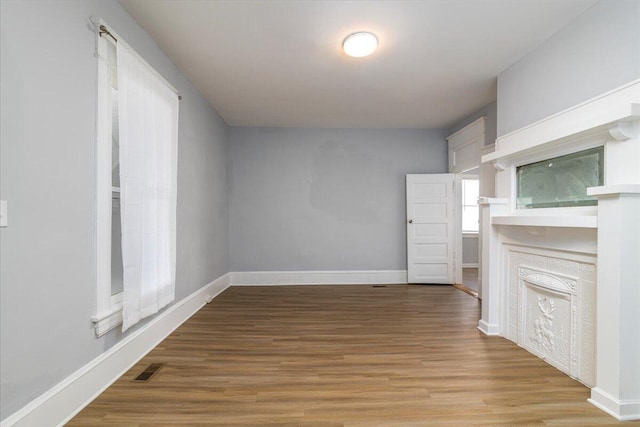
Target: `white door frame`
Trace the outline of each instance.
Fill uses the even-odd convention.
[[[463,174],[455,174],[455,188],[454,192],[455,196],[455,243],[454,252],[455,250],[454,263],[454,280],[456,284],[463,284],[463,271],[462,267],[463,261],[463,245],[462,222],[462,184]]]
[[[470,170],[480,167],[479,174],[483,173],[483,166],[481,162],[481,153],[484,154],[486,121],[486,117],[481,117],[446,138],[447,139],[449,163],[449,173],[462,174]],[[462,202],[461,197],[461,177],[457,179],[458,185],[458,193],[459,205],[457,208],[460,215],[457,222],[458,230],[456,231],[457,241],[456,245],[458,255],[456,265],[456,277],[458,283],[462,283],[462,230],[461,207]],[[480,273],[481,248],[479,247],[478,260]],[[479,293],[482,286],[480,276],[478,279]],[[479,231],[478,237],[479,245],[482,239]],[[481,192],[481,196],[486,195]]]

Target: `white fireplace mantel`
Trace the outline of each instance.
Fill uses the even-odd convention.
[[[597,215],[581,215],[577,216],[563,215],[559,215],[555,216],[551,215],[503,215],[501,216],[493,216],[490,220],[492,225],[526,226],[531,227],[551,227],[574,228],[597,228]]]
[[[626,140],[638,135],[637,121],[640,121],[640,79],[619,88],[515,131],[497,139],[495,151],[482,157],[482,163],[493,163],[499,171],[510,165],[534,161],[571,152],[578,151],[582,139],[590,135],[607,132],[612,140]]]
[[[620,420],[640,420],[640,265],[637,261],[640,256],[640,79],[628,84],[497,139],[495,151],[482,157],[482,162],[493,164],[496,169],[496,199],[481,198],[483,247],[482,252],[482,280],[483,286],[482,317],[477,327],[485,334],[503,336],[536,353],[547,351],[542,347],[536,350],[531,334],[534,329],[521,319],[526,319],[562,329],[570,325],[572,341],[563,348],[577,358],[575,362],[565,363],[565,353],[560,352],[554,364],[592,388],[590,402]],[[588,188],[588,194],[598,198],[598,206],[566,208],[516,209],[516,170],[519,166],[592,148],[604,145],[604,186]],[[528,272],[532,262],[539,263],[550,277],[564,277],[563,268],[575,272],[568,275],[575,279],[575,294],[550,293],[514,275],[514,269]],[[577,319],[565,314],[555,317],[546,301],[556,299],[557,314],[563,306],[566,313],[576,311]],[[567,323],[560,328],[557,322]],[[538,298],[536,304],[529,298]]]

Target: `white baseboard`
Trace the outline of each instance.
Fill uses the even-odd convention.
[[[590,403],[621,421],[640,420],[640,400],[631,400],[621,401],[602,390],[597,387],[591,388],[591,396],[588,400]]]
[[[366,270],[362,271],[354,270],[352,271],[267,271],[245,272],[231,272],[231,282],[232,286],[267,285],[316,285],[339,284],[407,284],[407,270]]]
[[[477,328],[486,335],[491,336],[499,336],[499,332],[498,325],[493,324],[489,324],[481,319],[478,323],[478,327]]]
[[[163,311],[147,324],[124,339],[12,415],[1,422],[0,427],[62,426],[100,394],[179,326],[209,301],[230,286],[230,274],[227,273]]]

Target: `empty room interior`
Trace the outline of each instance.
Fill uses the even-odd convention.
[[[573,426],[640,425],[640,0],[419,0],[411,1],[183,0],[0,0],[0,305],[0,426],[158,426],[162,425],[339,426]]]

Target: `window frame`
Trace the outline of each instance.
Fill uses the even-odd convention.
[[[109,37],[100,35],[100,26],[104,25],[113,36],[120,39],[113,30],[102,20],[98,18],[92,18],[96,33],[97,78],[96,141],[96,313],[91,319],[94,323],[96,336],[100,337],[116,327],[122,323],[123,291],[112,296],[111,269],[112,198],[112,114],[110,82],[111,78],[111,68],[107,61],[109,44],[116,42]]]
[[[478,182],[478,191],[479,189],[480,177],[476,175],[466,175],[462,174],[461,177],[461,183],[460,187],[461,195],[460,194],[461,202],[461,210],[460,215],[461,219],[460,222],[461,226],[461,231],[464,236],[478,236],[480,227],[479,220],[479,206],[476,199],[476,205],[465,205],[465,186],[464,181],[469,181],[473,180]],[[465,206],[474,206],[478,207],[478,230],[464,230],[464,218]]]

